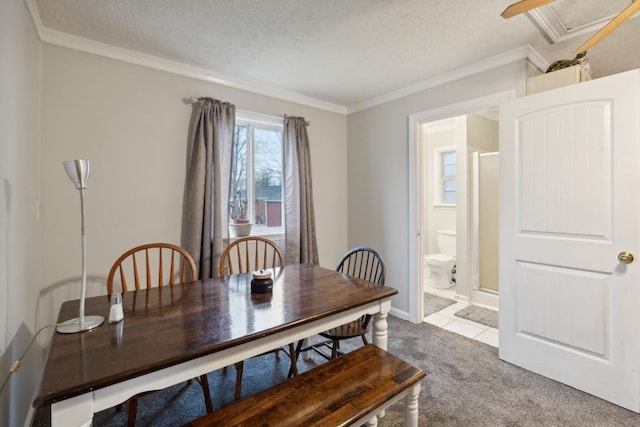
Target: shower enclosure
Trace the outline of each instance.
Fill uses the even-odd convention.
[[[486,153],[474,152],[472,156],[472,245],[471,263],[472,281],[471,298],[472,302],[498,309],[499,278],[498,273],[499,189],[499,152]]]

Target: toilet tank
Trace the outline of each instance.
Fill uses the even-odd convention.
[[[439,253],[449,255],[456,256],[456,230],[439,230],[436,232],[437,236],[437,244]]]

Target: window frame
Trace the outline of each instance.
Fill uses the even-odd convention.
[[[246,126],[248,129],[246,153],[247,159],[247,169],[246,173],[247,185],[247,205],[248,203],[247,216],[253,225],[250,236],[269,236],[274,238],[278,238],[285,235],[284,200],[284,148],[283,144],[284,122],[283,118],[242,111],[236,111],[235,122],[235,126]],[[256,186],[255,180],[256,176],[254,132],[256,128],[261,129],[275,131],[280,133],[281,152],[282,156],[281,161],[282,170],[281,183],[282,199],[281,204],[281,226],[261,229],[257,226],[255,216],[256,208],[255,204],[256,200]],[[231,217],[229,217],[229,224],[233,223]],[[233,195],[229,194],[231,200]]]
[[[457,151],[455,145],[447,145],[447,146],[434,147],[434,156],[433,160],[434,170],[434,206],[441,207],[455,207],[457,203]],[[451,153],[456,154],[456,175],[451,175],[445,176],[443,169],[444,156]],[[444,192],[445,194],[445,183],[453,181],[456,183],[455,194],[456,198],[456,202],[445,202]]]

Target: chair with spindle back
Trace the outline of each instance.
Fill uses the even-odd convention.
[[[248,273],[252,271],[284,267],[284,258],[282,253],[278,246],[272,241],[268,239],[256,236],[250,236],[237,239],[232,242],[226,247],[221,256],[219,267],[219,272],[221,277],[234,274]],[[235,400],[241,399],[242,377],[244,365],[244,360],[235,364],[236,370]],[[291,367],[290,372],[297,376],[297,369],[294,344],[290,343],[288,352],[291,362]],[[273,351],[278,353],[279,349]]]
[[[245,273],[262,269],[270,269],[284,266],[284,258],[282,253],[278,246],[272,241],[268,239],[256,236],[250,236],[237,239],[230,243],[224,250],[220,260],[219,271],[221,276],[236,274]]]
[[[378,252],[373,249],[368,247],[360,246],[349,250],[339,261],[335,270],[349,276],[370,282],[378,286],[384,286],[386,274],[384,263]],[[330,341],[315,344],[306,348],[302,348],[304,339],[299,341],[296,350],[296,359],[302,351],[314,350],[326,358],[330,359],[334,359],[340,354],[340,341],[352,338],[360,337],[365,345],[369,344],[366,334],[370,331],[371,315],[367,314],[353,321],[321,333],[319,335]],[[331,342],[331,356],[329,357],[317,349]]]
[[[117,259],[110,270],[107,280],[107,291],[110,296],[114,291],[114,282],[119,279],[122,291],[146,289],[167,285],[171,286],[197,280],[198,276],[196,264],[192,257],[184,248],[168,243],[151,243],[138,246],[128,250]],[[147,392],[131,397],[127,402],[128,420],[128,426],[133,427],[135,423],[137,410],[137,399]],[[206,409],[208,413],[213,411],[207,375],[201,375],[198,381],[202,388],[204,396]],[[130,285],[134,285],[134,289],[129,289]]]

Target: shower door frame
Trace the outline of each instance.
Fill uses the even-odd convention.
[[[491,308],[497,310],[499,305],[499,294],[493,290],[481,287],[480,280],[480,188],[479,181],[480,177],[479,164],[480,157],[495,156],[499,156],[499,152],[476,152],[472,152],[472,193],[471,236],[471,286],[470,298],[471,303]]]

